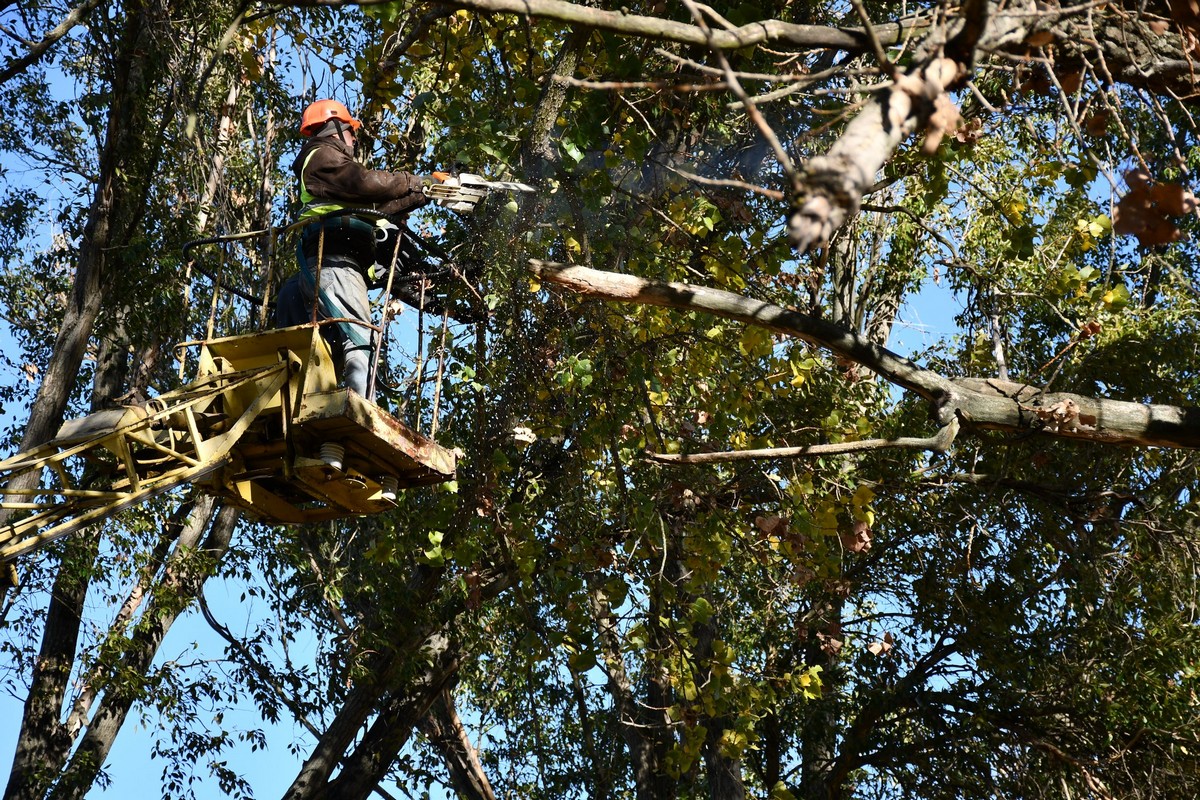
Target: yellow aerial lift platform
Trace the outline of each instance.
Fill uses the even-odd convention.
[[[455,476],[456,456],[352,391],[337,387],[332,357],[316,323],[200,342],[197,375],[192,383],[138,405],[102,411],[64,423],[53,441],[0,461],[0,508],[8,510],[7,522],[0,527],[0,565],[160,493],[191,483],[268,523],[297,524],[380,512],[394,506],[398,489],[448,481]]]

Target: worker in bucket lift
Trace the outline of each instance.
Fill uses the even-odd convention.
[[[430,202],[422,188],[431,182],[445,181],[448,175],[440,172],[426,178],[403,171],[368,170],[354,159],[355,138],[362,124],[338,101],[324,98],[309,105],[303,112],[299,132],[308,139],[293,165],[302,204],[300,218],[314,221],[301,229],[298,247],[299,271],[282,285],[277,298],[276,321],[281,328],[311,322],[314,280],[317,273],[318,250],[321,256],[318,319],[347,318],[371,324],[368,285],[378,277],[371,272],[377,262],[376,253],[387,234],[388,223],[350,214],[321,217],[341,209],[371,208],[391,217],[400,217]],[[369,399],[374,399],[368,383],[374,341],[371,329],[345,321],[321,328],[331,347],[346,387]]]

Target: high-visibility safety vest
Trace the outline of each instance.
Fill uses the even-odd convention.
[[[304,174],[310,159],[316,153],[316,148],[308,154],[300,171],[300,199],[303,204],[299,216],[300,220],[313,219],[315,224],[305,227],[302,241],[316,235],[318,231],[337,229],[345,230],[365,237],[369,236],[375,242],[385,241],[389,231],[397,227],[384,216],[372,221],[365,220],[352,214],[347,214],[328,217],[323,220],[316,219],[343,209],[353,209],[357,206],[329,200],[318,200],[308,191],[304,181]],[[373,263],[358,265],[368,280],[373,281],[380,280],[385,273],[385,267],[373,259]]]
[[[299,180],[300,198],[302,205],[299,216],[300,220],[311,219],[355,206],[335,201],[315,198],[306,188],[304,177],[308,164],[316,151],[315,147],[305,159],[300,171]],[[375,225],[352,215],[347,215],[329,220],[337,227],[348,227],[352,230],[374,236]]]

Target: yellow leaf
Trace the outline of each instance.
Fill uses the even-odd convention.
[[[864,484],[860,484],[856,489],[851,499],[852,504],[861,506],[871,503],[875,496],[874,491],[868,486]]]

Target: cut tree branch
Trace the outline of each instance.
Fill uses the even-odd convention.
[[[71,10],[63,20],[53,29],[49,31],[21,57],[10,60],[0,72],[0,86],[39,60],[51,47],[85,19],[93,10],[101,4],[102,0],[86,0],[77,7]]]
[[[1200,409],[1097,398],[1069,393],[1051,393],[1027,384],[976,378],[948,379],[837,325],[786,308],[712,288],[681,283],[665,283],[578,266],[530,260],[530,272],[541,281],[561,286],[584,296],[608,301],[661,306],[708,313],[764,327],[774,332],[799,338],[864,366],[890,382],[911,391],[930,402],[935,419],[945,427],[956,417],[962,424],[978,428],[1042,434],[1109,444],[1200,449]]]
[[[942,453],[949,450],[960,428],[958,418],[953,418],[932,437],[900,437],[893,439],[869,439],[845,442],[794,447],[767,448],[732,451],[681,454],[645,453],[646,459],[655,463],[670,464],[705,464],[767,459],[796,458],[856,453],[885,449],[912,449]]]
[[[667,19],[599,9],[560,0],[451,0],[445,5],[485,13],[505,13],[556,20],[573,26],[601,30],[642,39],[708,47],[715,53],[762,44],[784,44],[807,49],[825,49],[857,53],[872,52],[887,67],[887,49],[921,27],[929,30],[915,43],[913,64],[868,103],[826,153],[812,158],[799,175],[800,188],[792,188],[788,224],[790,242],[801,253],[824,248],[833,232],[855,214],[878,173],[908,137],[926,129],[930,149],[953,124],[954,109],[945,92],[971,76],[978,55],[1027,59],[1031,35],[1050,32],[1059,51],[1058,63],[1080,63],[1093,54],[1102,55],[1114,78],[1137,88],[1186,98],[1197,92],[1196,72],[1177,33],[1152,34],[1146,20],[1115,10],[1102,12],[1094,22],[1089,17],[1099,4],[1087,3],[1065,8],[1011,7],[997,0],[967,0],[942,24],[934,25],[929,18],[873,26],[869,30],[793,24],[772,19],[717,30]],[[301,5],[342,5],[347,0],[300,0]],[[793,185],[797,176],[784,169]],[[366,6],[378,0],[356,0]]]

